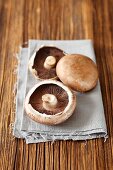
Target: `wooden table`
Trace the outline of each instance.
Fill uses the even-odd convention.
[[[51,170],[68,170],[66,169],[75,170],[109,170],[113,169],[113,0],[0,0],[0,170],[35,170],[33,169],[40,170],[44,169]],[[66,40],[71,39],[93,39],[100,79],[103,100],[108,131],[109,137],[105,143],[103,139],[97,139],[86,141],[57,141],[52,144],[51,142],[26,145],[23,139],[14,139],[11,133],[11,125],[14,121],[14,96],[12,92],[14,84],[16,79],[13,73],[15,67],[16,61],[14,57],[19,48],[20,45],[33,38],[36,39]]]

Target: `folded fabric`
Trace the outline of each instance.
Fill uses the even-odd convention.
[[[18,79],[17,85],[16,106],[15,121],[14,126],[14,130],[13,132],[15,137],[21,138],[25,138],[27,144],[28,143],[36,143],[49,141],[60,140],[84,140],[103,137],[106,138],[107,136],[107,131],[105,119],[103,106],[100,87],[99,81],[95,89],[89,92],[83,94],[79,93],[76,93],[77,97],[77,106],[75,111],[71,117],[68,120],[61,124],[53,126],[45,125],[36,122],[29,118],[26,114],[24,108],[24,103],[25,97],[28,92],[34,85],[40,81],[41,80],[36,80],[33,75],[29,72],[28,67],[28,63],[29,59],[36,50],[42,45],[53,45],[64,50],[67,53],[72,54],[76,53],[77,54],[81,54],[85,55],[89,57],[94,61],[96,62],[95,60],[95,56],[93,46],[93,44],[91,40],[79,40],[63,41],[35,40],[29,40],[29,43],[28,48],[22,48],[19,54],[19,62],[17,79]]]

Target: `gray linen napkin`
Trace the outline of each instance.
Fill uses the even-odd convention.
[[[68,139],[77,140],[83,140],[97,138],[102,137],[107,138],[107,131],[105,119],[103,106],[99,81],[96,88],[90,92],[84,93],[86,94],[76,93],[77,97],[77,107],[75,111],[71,117],[65,122],[61,124],[53,126],[43,125],[39,123],[37,123],[30,119],[26,114],[24,110],[24,102],[25,96],[30,89],[37,83],[40,81],[36,80],[29,71],[28,68],[28,61],[29,59],[36,50],[42,45],[54,45],[62,49],[66,52],[71,54],[74,53],[82,54],[86,55],[95,61],[95,56],[92,41],[90,40],[77,40],[65,41],[33,40],[29,40],[29,45],[28,49],[26,48],[22,49],[19,55],[20,62],[19,66],[18,75],[18,81],[16,101],[16,114],[14,130],[14,135],[19,138],[24,138],[26,139],[26,143],[34,143],[50,141],[59,140],[70,140]]]

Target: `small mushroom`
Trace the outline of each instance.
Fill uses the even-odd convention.
[[[58,81],[54,80],[44,80],[34,86],[28,93],[25,100],[25,108],[26,112],[30,118],[37,122],[44,124],[53,125],[58,124],[65,121],[66,120],[72,115],[76,106],[76,97],[74,93],[66,86],[62,83]]]
[[[67,55],[60,59],[61,60],[57,63],[56,70],[57,75],[62,82],[69,87],[76,91],[84,92],[88,91],[92,89],[96,86],[98,79],[98,73],[96,65],[91,59],[86,56],[78,54],[70,54],[72,55]]]
[[[29,62],[29,69],[34,76],[38,79],[43,79],[41,80],[48,79],[57,79],[56,70],[56,68],[55,68],[58,61],[65,55],[66,55],[66,53],[60,49],[56,47],[52,46],[45,46],[41,47],[38,51],[33,54]]]

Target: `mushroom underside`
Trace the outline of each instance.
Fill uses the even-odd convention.
[[[33,69],[35,69],[37,73],[37,76],[41,79],[48,79],[56,77],[56,71],[55,67],[58,61],[64,56],[64,52],[61,50],[55,47],[45,47],[47,46],[44,47],[39,49],[39,51],[37,51],[34,61],[32,68]],[[54,67],[53,67],[50,69],[45,68],[44,64],[48,56],[52,56],[54,57],[56,62],[55,63]]]
[[[63,112],[66,107],[68,104],[68,95],[66,91],[61,87],[55,84],[44,84],[40,86],[32,93],[31,97],[30,95],[29,103],[34,109],[39,112],[43,114],[43,113],[49,115],[54,115],[58,113]],[[51,102],[50,100],[51,98]]]

